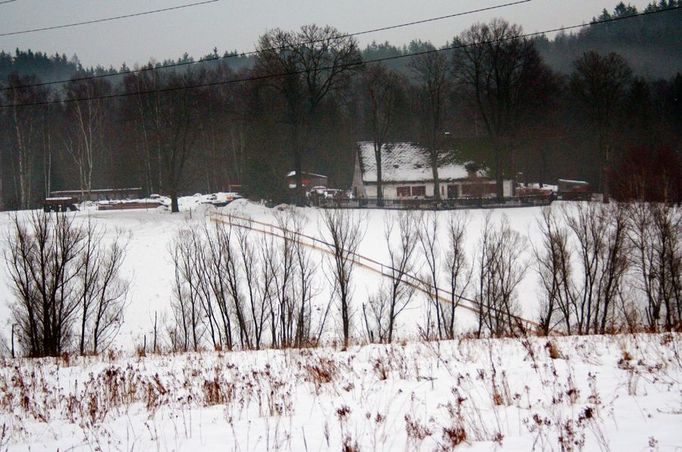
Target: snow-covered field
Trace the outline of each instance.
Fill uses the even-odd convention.
[[[458,445],[467,450],[554,450],[621,451],[678,450],[682,445],[682,337],[678,334],[618,336],[511,339],[488,339],[363,346],[341,351],[330,348],[222,353],[213,352],[145,357],[118,357],[111,355],[81,358],[4,361],[0,367],[0,450],[152,450],[167,451],[230,450],[239,451],[264,450],[316,451],[325,450],[449,450]]]
[[[121,230],[128,238],[127,253],[122,275],[131,285],[122,328],[113,347],[128,352],[143,344],[145,335],[150,338],[156,314],[159,324],[169,320],[174,272],[168,248],[179,230],[211,220],[211,215],[226,213],[275,225],[277,209],[272,209],[243,200],[238,200],[221,209],[201,203],[209,197],[194,197],[180,198],[181,214],[172,214],[163,209],[104,211],[89,209],[74,214],[83,218],[87,216],[97,224],[106,228],[109,237]],[[460,211],[468,217],[467,246],[470,260],[474,256],[485,215],[490,212],[495,221],[500,221],[503,216],[507,217],[512,228],[528,238],[521,263],[529,264],[531,252],[530,243],[536,234],[540,208],[514,208],[492,211],[482,210]],[[388,264],[388,252],[384,237],[384,216],[396,213],[377,210],[359,211],[364,219],[364,236],[357,254]],[[418,337],[418,328],[423,322],[426,295],[418,293],[398,320],[400,337],[413,338]],[[378,274],[358,266],[354,271],[353,299],[356,309],[372,295],[376,293],[383,278]],[[532,267],[528,267],[525,278],[518,288],[519,300],[523,316],[535,320],[538,308],[537,276]],[[9,328],[9,304],[12,299],[5,264],[0,264],[0,318],[5,326],[3,338],[7,344]],[[323,274],[329,257],[321,253],[313,253],[318,262],[317,295],[313,301],[321,306],[329,301],[329,282]],[[320,210],[313,208],[302,208],[297,211],[306,218],[305,234],[324,239]],[[463,308],[458,315],[458,327],[463,333],[474,327],[474,315]],[[450,212],[437,212],[441,222],[441,243],[446,245],[445,223]],[[0,214],[0,230],[4,235],[10,220],[10,213],[4,212]],[[354,333],[355,337],[363,337],[359,318]],[[418,264],[416,273],[420,275],[425,269],[423,264]],[[330,330],[334,328],[336,321],[329,323]]]
[[[479,450],[679,450],[682,446],[682,336],[678,334],[510,339],[461,339],[456,341],[422,342],[417,329],[423,324],[426,298],[419,292],[398,320],[399,343],[391,346],[355,345],[344,351],[334,348],[195,353],[138,357],[134,352],[147,337],[149,345],[155,314],[161,324],[169,322],[174,272],[168,248],[178,232],[226,213],[276,225],[276,210],[240,199],[221,209],[201,203],[209,197],[182,197],[180,214],[173,215],[165,210],[98,211],[91,208],[74,214],[107,228],[108,239],[121,231],[129,240],[122,276],[132,282],[121,330],[111,350],[97,357],[0,361],[0,450],[296,450],[446,450],[455,446]],[[537,244],[540,207],[468,211],[466,245],[470,260],[474,256],[486,214],[498,223],[504,216],[525,241],[520,265],[529,267],[517,293],[523,317],[535,320],[539,308],[538,277],[531,263],[532,245]],[[357,253],[380,262],[389,262],[384,236],[385,211],[363,210],[364,236]],[[354,273],[353,298],[355,309],[377,291],[383,279],[380,273],[358,265]],[[11,296],[4,264],[0,269],[2,341],[9,343]],[[318,263],[316,304],[323,305],[329,299],[326,254],[311,249]],[[320,210],[305,207],[297,211],[306,218],[305,234],[323,239]],[[474,328],[474,315],[464,309],[456,315],[460,333]],[[329,339],[339,339],[337,318],[328,323]],[[1,213],[0,230],[6,231],[12,214]],[[352,335],[362,342],[364,335],[358,318]],[[437,212],[443,225],[451,212]]]

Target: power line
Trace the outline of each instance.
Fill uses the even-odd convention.
[[[639,17],[648,16],[680,9],[680,6],[652,11],[647,11],[627,16],[594,21],[590,23],[560,27],[513,36],[450,46],[429,50],[393,56],[378,58],[335,66],[328,66],[317,69],[321,71],[343,68],[350,68],[425,55],[456,50],[480,45],[484,45],[524,38],[529,38],[546,34],[565,31],[632,19]],[[26,103],[0,105],[0,108],[35,106],[77,102],[91,100],[101,100],[147,94],[164,93],[189,89],[202,88],[258,81],[267,79],[278,78],[295,75],[305,74],[307,70],[297,70],[299,71],[286,72],[203,83],[199,84],[170,87],[98,96]]]
[[[0,1],[0,5],[11,3],[15,2],[17,0],[2,0],[4,1]]]
[[[112,74],[103,74],[65,79],[54,81],[33,84],[22,86],[26,88],[44,86],[96,79],[113,77],[159,70],[170,68],[186,66],[240,57],[244,57],[258,54],[259,50],[251,50],[251,51],[207,58],[197,61],[186,61],[169,64],[157,67],[147,67],[140,69],[123,71]],[[401,28],[448,19],[508,7],[530,2],[533,0],[517,0],[512,2],[481,8],[415,21],[339,35],[332,39],[337,40],[346,38]],[[259,51],[283,50],[291,46],[278,47],[266,48]],[[323,39],[318,39],[305,42],[306,45],[310,45],[323,42]],[[0,91],[4,91],[12,88],[3,87]]]
[[[203,1],[171,7],[146,11],[135,13],[111,17],[91,20],[67,24],[37,28],[11,32],[0,33],[0,37],[12,36],[50,30],[61,29],[90,24],[99,23],[147,15],[181,9],[217,2],[220,0],[205,0]],[[4,2],[9,4],[9,1]]]

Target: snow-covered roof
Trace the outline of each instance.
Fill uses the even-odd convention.
[[[558,179],[558,182],[560,182],[579,185],[587,185],[590,184],[586,181],[578,180],[562,179]]]
[[[401,142],[383,145],[381,154],[382,164],[382,182],[416,182],[433,180],[432,170],[429,164],[428,159],[423,147],[413,143]],[[377,179],[374,145],[372,141],[358,142],[359,155],[363,182],[375,183]],[[463,164],[448,163],[440,166],[438,171],[439,179],[445,181],[466,178],[468,174]]]
[[[308,172],[303,171],[302,174],[305,176],[309,176],[323,178],[328,178],[326,177],[328,176],[319,174]],[[287,175],[287,177],[292,177],[296,175],[296,172],[294,171],[290,171]]]

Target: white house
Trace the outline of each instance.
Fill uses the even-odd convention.
[[[434,179],[425,149],[416,144],[404,142],[386,144],[381,147],[383,195],[385,199],[418,198],[434,197]],[[438,170],[441,198],[493,197],[496,193],[496,181],[486,176],[486,171],[468,172],[463,164],[449,163],[440,166]],[[377,194],[377,172],[373,141],[357,142],[357,144],[352,190],[356,198],[375,198]],[[504,180],[503,185],[504,197],[512,196],[512,180]]]

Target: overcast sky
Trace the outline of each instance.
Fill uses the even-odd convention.
[[[154,59],[175,58],[186,52],[195,57],[206,55],[216,46],[221,54],[224,50],[252,51],[259,35],[272,28],[293,29],[307,23],[330,24],[345,32],[353,32],[510,2],[510,0],[294,0],[221,0],[215,3],[110,22],[13,36],[0,37],[0,49],[12,51],[16,48],[64,53],[69,57],[76,53],[84,65],[113,65],[118,68],[124,61],[130,66]],[[402,45],[417,37],[441,45],[473,23],[499,17],[521,24],[527,32],[587,22],[604,8],[611,10],[619,0],[534,0],[528,3],[487,12],[363,36],[359,39],[362,46],[374,40]],[[139,12],[196,2],[191,0],[17,0],[11,3],[0,4],[0,33],[71,23]],[[642,9],[650,0],[632,0],[630,4]]]

